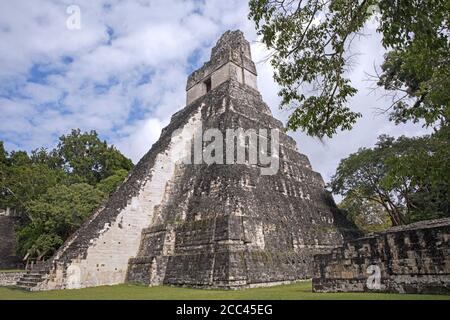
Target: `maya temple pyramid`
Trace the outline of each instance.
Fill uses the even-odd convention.
[[[139,162],[120,187],[46,263],[37,266],[17,283],[32,290],[66,289],[126,283],[181,285],[197,287],[230,289],[277,284],[312,277],[313,254],[329,252],[353,234],[353,227],[338,210],[331,196],[325,189],[321,175],[313,171],[307,157],[297,151],[296,142],[284,133],[282,123],[274,118],[257,89],[257,72],[251,57],[250,46],[240,31],[227,31],[212,50],[210,61],[187,77],[187,106],[172,116],[170,124],[163,130],[159,139]],[[245,160],[237,164],[194,162],[196,132],[212,128],[225,134],[227,130],[236,128],[273,131],[279,132],[279,151],[268,148],[266,153],[277,157],[277,169],[274,174],[262,174],[265,165]],[[268,134],[264,138],[273,144],[276,140]],[[200,140],[200,149],[207,145]],[[246,148],[245,156],[251,154]]]

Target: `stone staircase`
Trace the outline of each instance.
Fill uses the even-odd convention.
[[[44,262],[39,262],[34,265],[32,269],[30,270],[20,278],[16,285],[16,287],[24,290],[31,291],[40,283],[46,279],[49,269],[46,263]]]

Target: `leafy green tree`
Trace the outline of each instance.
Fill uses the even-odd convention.
[[[448,127],[443,127],[431,136],[413,138],[401,137],[396,140],[387,136],[380,136],[377,145],[372,149],[363,148],[341,161],[330,184],[333,192],[344,196],[346,201],[350,203],[359,203],[360,207],[368,207],[360,204],[371,203],[378,203],[390,217],[393,226],[420,220],[450,216],[450,168],[448,163],[450,148],[449,142]]]
[[[39,165],[24,164],[20,165],[12,165],[5,168],[4,176],[2,179],[2,189],[6,191],[4,195],[0,197],[0,207],[14,207],[20,212],[26,214],[25,206],[26,202],[34,199],[45,193],[47,189],[60,183],[64,183],[67,177],[63,171],[59,169],[51,169],[45,165]]]
[[[0,141],[0,164],[6,165],[7,164],[8,154],[4,147],[4,145],[3,141]]]
[[[32,162],[28,155],[25,151],[12,151],[9,157],[9,162],[11,166],[18,166],[16,167],[23,166],[27,166],[31,165]]]
[[[448,0],[391,1],[387,0],[361,0],[357,1],[339,0],[326,1],[322,0],[250,0],[250,11],[249,18],[255,22],[258,34],[262,36],[262,42],[272,51],[271,62],[275,70],[274,80],[280,85],[281,106],[293,108],[286,127],[292,130],[302,129],[309,135],[321,137],[334,135],[339,130],[350,130],[361,114],[349,109],[348,100],[358,92],[348,77],[349,66],[355,61],[351,51],[351,41],[358,36],[370,17],[377,16],[379,23],[378,31],[382,34],[384,47],[389,50],[381,67],[382,72],[378,76],[378,85],[393,93],[393,103],[391,107],[391,119],[397,122],[424,120],[427,125],[445,124],[449,122],[450,81],[449,44],[448,40],[450,8]]]
[[[18,211],[26,214],[25,207],[26,202],[33,199],[46,192],[48,188],[62,182],[66,179],[66,174],[60,169],[53,169],[42,163],[35,163],[28,155],[25,151],[12,151],[10,155],[4,151],[3,146],[0,151],[4,156],[0,166],[0,187],[2,191],[0,199],[0,207],[13,207]]]
[[[339,205],[339,207],[349,220],[354,222],[359,229],[366,233],[383,231],[391,226],[391,221],[383,206],[378,202],[358,197],[353,197],[349,194]]]
[[[133,166],[131,160],[122,155],[114,146],[108,146],[106,141],[102,141],[98,138],[98,134],[94,131],[83,133],[79,129],[72,130],[71,134],[61,136],[60,141],[54,153],[59,160],[59,164],[64,170],[72,175],[77,176],[82,181],[94,185],[109,176],[113,175],[115,171],[122,169],[129,171]]]
[[[119,169],[121,170],[118,170],[112,175],[106,178],[99,182],[96,186],[96,188],[106,195],[111,195],[125,179],[128,175],[128,171],[123,169]]]
[[[450,45],[448,40],[450,20],[450,5],[448,0],[422,0],[418,1],[377,1],[381,14],[379,30],[383,35],[383,43],[386,48],[393,48],[386,54],[378,84],[388,90],[398,93],[392,107],[391,119],[396,122],[400,122],[425,120],[428,125],[441,122],[448,123],[450,119],[450,57],[449,53]]]
[[[83,133],[79,130],[72,130],[71,134],[61,137],[58,146],[54,149],[49,151],[43,148],[32,150],[30,157],[25,151],[13,151],[8,154],[0,140],[0,207],[13,207],[24,216],[24,224],[18,233],[19,239],[19,251],[22,256],[41,259],[48,257],[67,239],[105,198],[114,191],[127,175],[133,164],[116,149],[105,142],[100,141],[95,131],[88,133]]]
[[[6,186],[8,177],[8,154],[4,148],[3,141],[0,141],[0,207],[4,208],[7,207],[6,202],[4,199],[9,195],[10,191]]]
[[[408,184],[413,187],[413,192],[404,194],[410,221],[439,218],[450,214],[450,161],[450,126],[443,126],[431,136],[426,136],[419,138],[399,138],[395,144],[398,151],[395,156],[390,157],[386,162],[389,169],[388,175],[385,180],[385,184],[387,188],[398,189]]]
[[[85,183],[69,185],[57,185],[48,189],[46,193],[33,200],[27,202],[26,210],[30,218],[30,223],[19,232],[19,242],[22,255],[29,254],[39,259],[45,258],[52,254],[71,234],[79,228],[82,223],[101,203],[105,197],[104,193],[90,185]]]
[[[6,196],[6,191],[4,190],[6,178],[7,178],[8,160],[8,154],[4,148],[3,141],[0,141],[0,193],[1,195],[5,194]]]
[[[55,169],[59,167],[62,161],[57,155],[55,151],[48,151],[48,150],[44,148],[39,148],[41,149],[36,149],[31,152],[31,154],[30,158],[32,163],[38,165],[45,165],[52,169]]]

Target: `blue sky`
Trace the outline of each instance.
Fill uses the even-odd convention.
[[[272,80],[273,69],[264,60],[268,52],[258,41],[253,25],[247,18],[248,10],[247,1],[239,0],[182,1],[178,0],[140,1],[101,0],[97,1],[16,0],[0,2],[0,135],[8,151],[19,149],[30,150],[39,147],[53,147],[58,137],[74,128],[85,130],[95,129],[105,139],[116,146],[136,163],[158,138],[161,130],[169,122],[171,114],[184,107],[186,78],[193,71],[209,59],[210,50],[222,33],[229,29],[241,29],[251,43],[254,60],[257,64],[259,89],[275,116],[284,122],[288,114],[278,109],[277,87]],[[417,135],[426,132],[418,125],[394,126],[385,115],[377,115],[374,108],[386,106],[389,102],[380,91],[371,92],[366,73],[373,72],[373,65],[380,64],[383,51],[373,23],[364,30],[369,35],[354,42],[353,52],[359,53],[349,76],[360,91],[351,102],[352,108],[365,114],[353,131],[341,133],[332,139],[319,141],[299,133],[291,134],[298,142],[299,150],[309,156],[315,170],[329,180],[340,159],[362,146],[374,145],[377,135],[384,133],[395,135]],[[72,4],[79,6],[81,14],[81,29],[69,30],[65,24],[70,15],[65,10]]]

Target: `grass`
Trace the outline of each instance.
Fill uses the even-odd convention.
[[[445,299],[450,300],[450,296],[438,295],[424,295],[369,293],[313,293],[311,281],[304,281],[291,284],[271,287],[227,291],[223,290],[215,290],[197,289],[163,286],[151,287],[132,285],[126,285],[106,286],[73,290],[48,291],[44,292],[27,292],[17,289],[4,287],[0,287],[0,300],[22,299],[39,300],[238,300],[242,299],[253,300],[263,299],[272,300],[426,300],[441,300]]]

